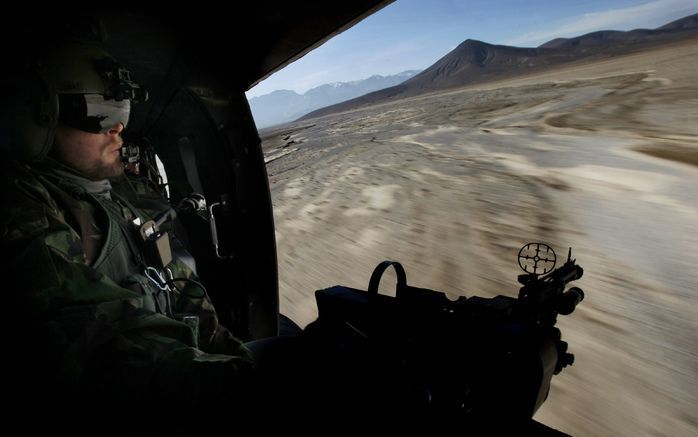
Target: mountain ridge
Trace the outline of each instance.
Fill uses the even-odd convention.
[[[303,120],[392,100],[482,83],[509,78],[540,71],[577,61],[601,59],[628,54],[649,49],[663,44],[690,38],[698,38],[698,13],[671,22],[655,29],[638,29],[626,31],[602,30],[571,38],[556,38],[536,47],[518,47],[491,44],[473,39],[467,39],[450,52],[420,73],[398,85],[369,93],[347,101],[316,110],[303,116],[298,120]]]

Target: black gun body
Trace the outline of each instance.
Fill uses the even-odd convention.
[[[520,429],[529,420],[547,397],[551,379],[558,364],[558,351],[555,343],[560,334],[555,327],[532,324],[525,305],[516,299],[500,296],[490,299],[473,297],[452,302],[439,292],[408,287],[395,298],[339,286],[316,292],[320,316],[313,329],[319,332],[344,370],[339,373],[352,375],[359,380],[351,383],[355,388],[365,384],[375,387],[390,385],[385,391],[396,395],[381,400],[384,408],[408,413],[400,416],[409,418],[409,429],[425,426],[436,436],[439,430],[446,433],[505,426]]]
[[[582,277],[583,271],[570,257],[564,265],[541,278],[536,275],[524,275],[518,278],[523,285],[517,298],[498,296],[493,298],[471,297],[451,301],[441,292],[408,286],[403,267],[392,261],[383,262],[374,271],[367,291],[338,286],[316,291],[319,316],[303,333],[317,353],[317,375],[328,383],[313,397],[322,398],[332,392],[347,393],[342,409],[361,404],[363,414],[379,415],[377,423],[388,424],[383,430],[437,435],[511,433],[524,433],[531,429],[538,435],[554,435],[555,431],[535,423],[531,418],[547,398],[552,377],[574,361],[556,326],[557,314],[569,314],[583,298],[583,292],[576,287],[565,293],[567,283]],[[399,277],[395,297],[378,294],[380,275],[390,266],[394,266]]]

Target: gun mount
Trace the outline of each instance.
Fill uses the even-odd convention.
[[[338,286],[316,291],[319,319],[306,329],[306,333],[320,340],[337,359],[344,375],[350,375],[346,386],[390,386],[393,395],[380,401],[390,402],[408,430],[424,429],[438,436],[456,432],[528,430],[534,414],[547,398],[552,377],[574,362],[574,356],[567,351],[568,346],[555,326],[558,314],[569,315],[584,297],[582,290],[575,287],[565,292],[567,283],[581,278],[583,271],[571,257],[571,248],[566,263],[554,271],[555,254],[549,246],[531,242],[519,251],[519,264],[528,273],[519,277],[522,287],[517,298],[499,295],[493,298],[461,297],[452,302],[441,292],[407,285],[405,269],[396,261],[383,261],[373,272],[367,291]],[[378,294],[378,286],[382,275],[391,265],[397,271],[396,297]],[[379,402],[363,398],[358,402]]]

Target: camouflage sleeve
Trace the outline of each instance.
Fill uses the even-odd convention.
[[[61,399],[81,400],[83,406],[100,409],[126,402],[137,411],[140,406],[171,404],[182,399],[194,405],[237,401],[245,391],[254,366],[245,347],[232,339],[227,346],[228,355],[208,354],[195,347],[192,331],[187,325],[143,309],[141,296],[119,286],[82,262],[75,248],[79,240],[40,184],[3,178],[1,190],[4,208],[0,212],[0,237],[2,246],[3,303],[6,310],[2,329],[12,334],[8,346],[14,360],[13,369],[25,377],[29,387],[41,387],[44,397],[51,393]]]

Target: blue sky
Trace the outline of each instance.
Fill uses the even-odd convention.
[[[475,39],[494,44],[535,47],[556,37],[572,37],[599,30],[629,30],[637,28],[654,28],[679,18],[698,12],[698,0],[420,0],[398,0],[333,38],[295,62],[270,76],[247,92],[248,99],[282,89],[292,90],[301,93],[321,84],[363,79],[375,74],[388,75],[407,70],[427,68],[466,39]]]

